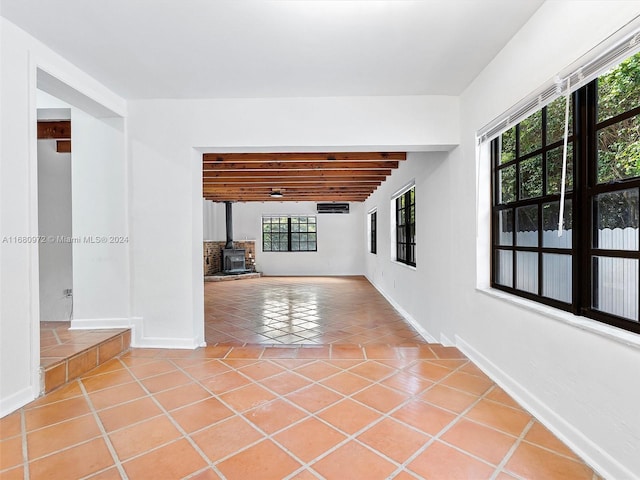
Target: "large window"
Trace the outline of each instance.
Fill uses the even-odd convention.
[[[288,251],[317,251],[317,241],[316,220],[316,216],[262,216],[262,238],[263,252]]]
[[[369,215],[369,225],[370,229],[369,248],[370,253],[375,254],[377,253],[377,211],[372,211]]]
[[[413,266],[416,266],[415,247],[415,187],[411,187],[410,189],[396,197],[395,202],[396,224],[396,261]]]
[[[562,165],[565,99],[558,99],[504,133],[492,143],[493,186],[492,233],[492,286],[547,304],[636,332],[640,332],[639,229],[640,183],[640,53],[572,94],[567,156],[563,232],[559,237],[560,196]]]

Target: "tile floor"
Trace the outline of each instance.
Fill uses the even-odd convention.
[[[598,479],[591,469],[454,348],[431,345],[392,347],[378,345],[361,347],[352,344],[313,347],[221,346],[188,351],[135,349],[100,366],[96,370],[0,420],[0,479],[90,479],[318,479],[515,479]]]
[[[234,479],[447,479],[597,479],[601,478],[457,350],[424,342],[363,279],[280,279],[267,277],[264,282],[223,282],[207,288],[207,339],[211,346],[193,351],[179,350],[133,349],[0,420],[0,479]],[[217,304],[217,296],[240,300],[232,307]],[[299,335],[314,330],[316,336]]]
[[[221,343],[236,344],[312,344],[319,345],[337,343],[376,344],[425,343],[423,339],[364,277],[264,277],[231,282],[205,283],[205,334],[208,345]]]

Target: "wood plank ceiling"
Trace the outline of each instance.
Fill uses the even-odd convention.
[[[259,201],[362,202],[384,181],[406,156],[406,152],[348,152],[343,153],[203,153],[203,197],[217,202],[228,201],[248,202]],[[271,196],[279,192],[282,196]]]

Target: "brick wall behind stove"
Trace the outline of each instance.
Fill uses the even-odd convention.
[[[225,241],[210,241],[206,242],[203,242],[203,265],[204,275],[207,276],[213,275],[222,271],[222,251],[226,243]],[[234,241],[234,248],[239,249],[245,249],[245,260],[246,268],[250,269],[252,264],[249,255],[250,253],[255,260],[255,241]]]

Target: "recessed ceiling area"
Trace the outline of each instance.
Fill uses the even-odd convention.
[[[242,0],[174,0],[113,0],[101,2],[82,0],[2,0],[2,16],[25,30],[125,99],[164,98],[229,98],[430,95],[459,95],[542,4],[543,0]]]
[[[257,201],[323,201],[362,202],[399,166],[399,162],[406,159],[406,152],[352,152],[340,153],[203,153],[203,195],[205,199],[219,202],[226,201],[252,202]]]

